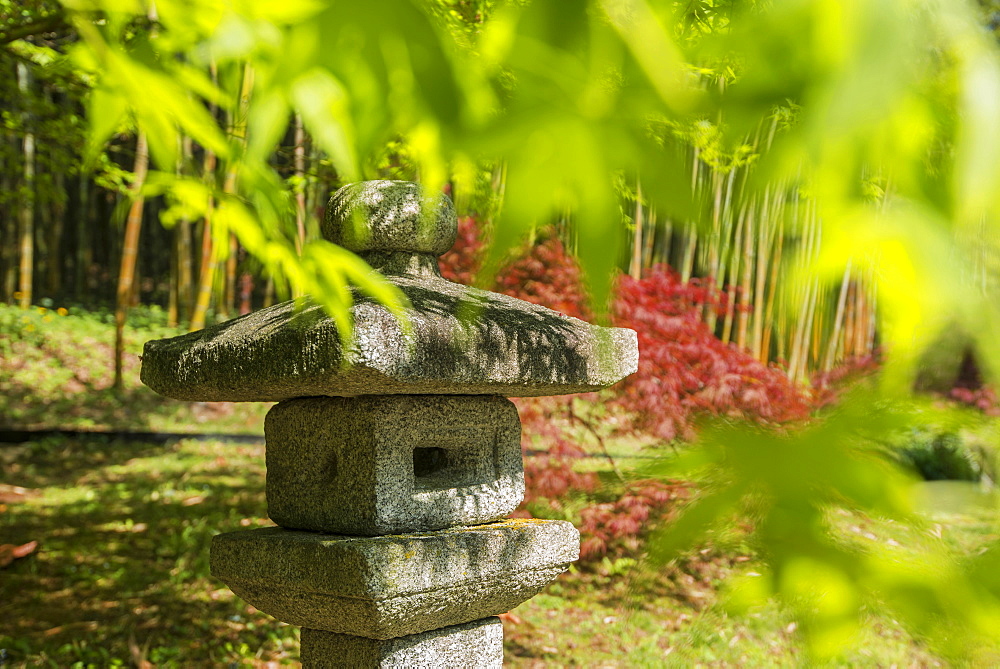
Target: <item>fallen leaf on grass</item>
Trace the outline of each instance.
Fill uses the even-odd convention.
[[[222,588],[213,590],[208,593],[209,598],[214,601],[225,600],[231,599],[233,597],[233,593],[227,588]]]
[[[0,568],[7,566],[16,559],[25,557],[35,551],[38,545],[38,541],[32,541],[19,546],[10,544],[6,544],[0,545]]]
[[[4,484],[0,484],[0,502],[7,503],[15,503],[22,502],[31,497],[36,497],[40,495],[38,491],[17,486]]]
[[[203,503],[206,498],[200,495],[187,498],[181,501],[181,506],[191,506]]]
[[[498,616],[502,621],[510,623],[512,625],[519,625],[523,622],[521,618],[512,612],[505,612],[507,613],[502,613]]]
[[[55,627],[42,632],[42,636],[47,637],[51,637],[66,631],[77,631],[81,630],[86,631],[91,631],[97,629],[98,625],[98,621],[81,621]]]
[[[146,659],[149,643],[148,638],[141,648],[135,640],[134,633],[130,633],[128,643],[129,650],[134,664],[138,669],[154,669],[154,665]]]
[[[114,528],[114,531],[118,533],[140,533],[145,532],[148,528],[147,523],[136,523],[130,526],[126,525],[120,525]]]

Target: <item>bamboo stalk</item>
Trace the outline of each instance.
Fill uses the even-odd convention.
[[[683,259],[681,265],[681,281],[686,284],[692,278],[697,242],[697,227],[689,221],[683,224],[684,233],[683,240]],[[700,151],[699,147],[695,146],[693,152],[691,183],[691,193],[698,193],[699,167],[699,159]]]
[[[868,280],[865,285],[866,309],[866,326],[862,356],[873,354],[875,350],[876,328],[876,303],[877,295],[874,280]]]
[[[751,351],[752,355],[762,362],[767,362],[767,357],[763,347],[763,331],[764,321],[767,316],[765,312],[765,283],[767,275],[768,251],[771,244],[773,219],[770,208],[771,202],[770,188],[766,188],[764,192],[764,201],[762,207],[757,238],[757,252],[755,262],[755,281],[753,293],[753,301]]]
[[[60,171],[52,175],[52,184],[55,195],[48,210],[51,220],[48,226],[48,256],[47,279],[49,296],[54,296],[59,292],[61,283],[64,256],[59,247],[64,235],[65,219],[65,194],[66,190],[64,174]]]
[[[832,330],[828,342],[826,356],[821,370],[825,373],[831,371],[837,355],[839,344],[843,336],[843,326],[849,289],[851,284],[851,259],[847,261],[840,289]]]
[[[2,266],[2,288],[0,288],[0,301],[11,303],[17,286],[18,245],[18,233],[19,219],[11,213],[8,208],[0,209],[0,266]],[[0,170],[0,192],[10,192],[14,190],[12,175],[6,170]],[[12,156],[15,152],[12,146],[15,142],[12,132],[4,131],[0,136],[7,149],[11,151]]]
[[[683,257],[681,269],[681,279],[682,283],[686,283],[692,278],[694,265],[695,253],[697,246],[697,230],[695,224],[686,221],[683,225]]]
[[[632,278],[637,280],[641,278],[642,270],[643,230],[644,221],[643,217],[642,194],[641,181],[638,176],[636,179],[636,197],[634,219],[634,230],[632,248],[632,255],[630,264],[629,273]]]
[[[265,283],[265,288],[262,308],[268,308],[274,304],[275,294],[275,287],[273,277],[268,276]]]
[[[866,283],[870,295],[869,300],[868,320],[865,343],[865,354],[874,355],[876,349],[877,339],[877,294],[873,272]]]
[[[803,366],[802,358],[807,354],[807,345],[808,339],[807,324],[809,317],[809,308],[812,301],[812,281],[807,280],[799,289],[800,299],[798,303],[799,307],[795,315],[795,326],[791,341],[789,363],[789,376],[793,381],[797,381],[799,377],[799,371]],[[802,225],[803,237],[800,241],[798,256],[798,267],[804,267],[812,255],[812,226],[813,221],[810,204],[806,203],[806,214],[802,218]]]
[[[806,279],[802,285],[801,298],[798,310],[795,314],[796,328],[793,357],[794,363],[791,368],[790,378],[796,382],[800,380],[800,371],[804,366],[804,359],[808,354],[809,329],[810,321],[810,306],[813,302],[813,281]],[[800,249],[799,258],[800,267],[806,266],[812,254],[813,231],[812,202],[808,200],[805,204],[805,214],[803,218],[803,241]]]
[[[736,343],[738,349],[747,350],[747,336],[751,291],[751,279],[755,261],[754,215],[755,201],[751,200],[745,225],[741,251],[742,255],[742,270],[740,280],[739,309],[737,315],[737,336]]]
[[[707,247],[707,262],[708,274],[706,278],[711,287],[715,285],[718,280],[719,271],[721,235],[722,182],[717,171],[712,170],[712,226]],[[702,318],[706,323],[710,330],[714,331],[716,316],[716,311],[712,302],[708,299],[702,307]]]
[[[727,300],[721,340],[725,343],[729,343],[731,339],[736,304],[735,285],[734,281],[740,267],[740,254],[733,252],[730,257],[729,277],[730,281],[726,287]],[[745,221],[747,217],[747,204],[743,203],[737,220],[735,238],[738,242],[742,238]]]
[[[222,287],[223,298],[220,302],[220,320],[227,320],[236,312],[236,305],[237,261],[239,246],[235,234],[229,233],[228,248],[225,260],[223,264],[224,274],[224,283]]]
[[[771,341],[775,323],[779,315],[775,313],[775,301],[779,279],[780,268],[782,267],[782,258],[785,233],[783,218],[785,191],[785,184],[779,185],[779,187],[774,199],[773,234],[774,240],[771,246],[769,261],[769,277],[767,283],[767,294],[764,305],[765,316],[761,347],[763,355],[762,362],[770,360]]]
[[[666,265],[671,265],[671,253],[674,247],[673,242],[673,238],[674,228],[673,221],[669,216],[664,218],[663,233],[663,237],[664,241],[661,247],[661,252],[659,262]]]
[[[167,321],[168,327],[176,327],[179,322],[179,289],[178,285],[179,265],[180,261],[178,251],[177,236],[175,233],[172,238],[173,242],[170,246],[170,262],[168,284],[168,298]]]
[[[862,285],[858,285],[855,294],[855,331],[853,337],[853,348],[852,352],[853,356],[858,357],[864,354],[866,345],[867,315],[865,292]]]
[[[655,243],[657,235],[658,223],[655,209],[651,208],[648,213],[649,225],[648,223],[649,233],[645,235],[645,240],[641,264],[641,268],[647,268],[652,265],[652,261]]]
[[[714,285],[717,290],[723,290],[726,284],[726,268],[728,264],[728,257],[731,250],[731,242],[733,231],[732,198],[734,180],[738,169],[734,167],[729,171],[726,182],[725,195],[719,214],[719,247],[717,255],[717,263],[714,269]],[[714,333],[716,329],[718,315],[716,309],[712,308],[709,312],[706,322],[710,330]]]

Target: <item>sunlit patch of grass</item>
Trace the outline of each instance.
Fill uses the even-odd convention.
[[[0,428],[40,428],[107,429],[134,431],[192,432],[208,431],[259,434],[268,405],[264,403],[231,404],[177,401],[159,396],[141,384],[139,378],[140,356],[143,344],[148,340],[174,336],[182,332],[163,325],[165,318],[139,310],[133,315],[125,332],[124,387],[120,393],[112,390],[113,374],[114,324],[111,314],[70,309],[65,316],[53,317],[34,310],[25,311],[13,306],[0,305],[0,384],[5,390],[0,396]]]
[[[203,666],[293,661],[297,653],[297,631],[249,607],[208,575],[209,542],[215,533],[264,524],[263,447],[182,441],[163,448],[137,443],[62,439],[33,445],[22,452],[17,484],[43,493],[9,506],[0,516],[0,543],[40,542],[35,553],[8,566],[0,580],[0,644],[13,666],[135,666],[143,659],[156,664]]]

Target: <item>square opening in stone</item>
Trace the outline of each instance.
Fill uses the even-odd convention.
[[[413,479],[415,491],[443,490],[489,483],[496,478],[496,472],[494,436],[490,430],[460,429],[439,432],[421,443],[413,449]]]
[[[444,448],[436,447],[419,447],[414,449],[413,454],[413,467],[415,479],[420,479],[435,475],[443,471],[447,468],[447,453]]]

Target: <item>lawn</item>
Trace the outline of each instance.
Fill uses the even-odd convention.
[[[125,338],[124,386],[118,393],[112,389],[114,338],[113,313],[91,312],[76,308],[49,309],[41,307],[25,310],[0,304],[0,429],[53,428],[88,430],[121,430],[163,432],[205,432],[262,434],[263,418],[269,405],[258,403],[239,404],[177,401],[159,396],[139,381],[140,357],[144,341],[181,334],[179,330],[165,326],[165,312],[152,306],[132,310]]]
[[[44,438],[22,444],[0,444],[0,545],[38,544],[31,553],[0,567],[0,667],[215,666],[260,666],[298,662],[298,631],[250,607],[208,574],[209,543],[216,533],[268,525],[264,492],[264,447],[259,441],[266,404],[183,403],[160,398],[140,384],[137,373],[142,341],[176,333],[162,324],[162,312],[137,310],[129,331],[126,384],[121,394],[111,390],[111,329],[108,314],[38,309],[27,312],[0,306],[0,427],[201,433],[236,432],[257,437],[247,443],[189,438],[151,442],[93,434]],[[745,545],[745,529],[738,524],[667,566],[644,561],[642,544],[635,550],[616,546],[608,556],[580,563],[541,594],[504,616],[506,662],[511,667],[814,666],[803,647],[798,623],[776,603],[738,614],[724,608],[721,595],[734,574],[760,568],[757,556]],[[966,484],[925,486],[926,526],[914,529],[843,514],[835,523],[854,542],[892,541],[904,548],[936,541],[967,555],[997,537],[996,498]],[[620,498],[624,480],[634,479],[650,457],[674,454],[645,438],[599,441],[578,425],[572,439],[597,456],[573,461],[573,470],[598,474],[602,487],[586,496],[571,492],[550,515],[579,522],[579,509]],[[845,648],[831,666],[943,666],[947,664],[887,617],[871,615],[854,644]],[[575,411],[594,410],[586,399],[578,399]],[[533,512],[545,516],[545,504],[534,503]],[[543,452],[547,444],[540,439],[531,446]]]
[[[9,666],[261,666],[297,662],[297,629],[276,621],[243,602],[208,574],[209,542],[215,533],[271,524],[265,515],[263,446],[184,439],[164,446],[95,437],[83,439],[55,438],[3,448],[4,484],[0,489],[0,543],[38,542],[37,550],[0,570],[0,648]],[[668,567],[658,568],[621,556],[572,570],[537,597],[505,616],[507,662],[514,667],[569,666],[607,667],[674,666],[795,666],[804,662],[795,624],[776,604],[742,615],[730,615],[716,602],[720,584],[733,570],[753,568],[754,557],[740,553],[738,541],[729,540],[701,550]],[[846,650],[837,666],[943,666],[941,662],[887,619],[873,618],[855,648]],[[976,544],[985,532],[981,523],[972,525],[969,541]]]

